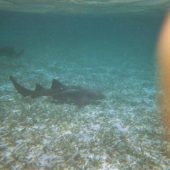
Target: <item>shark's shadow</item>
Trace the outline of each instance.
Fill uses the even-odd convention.
[[[36,84],[36,86],[35,90],[31,90],[26,88],[19,84],[13,76],[10,76],[10,79],[12,82],[17,91],[24,97],[29,96],[33,98],[35,98],[43,96],[49,96],[53,98],[56,103],[74,104],[78,106],[84,106],[90,104],[96,104],[106,97],[102,94],[102,93],[94,91],[78,86],[68,86],[64,85],[59,81],[55,79],[53,79],[51,87],[48,89],[43,87],[39,84]]]

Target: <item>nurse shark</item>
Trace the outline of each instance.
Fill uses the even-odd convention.
[[[7,46],[5,47],[0,47],[0,56],[10,57],[11,58],[15,58],[19,57],[24,53],[24,49],[18,50],[18,51],[12,47]]]
[[[23,86],[19,84],[13,76],[10,76],[10,80],[11,80],[14,86],[18,93],[25,97],[28,96],[35,98],[43,96],[48,96],[52,97],[52,99],[58,103],[65,104],[73,104],[79,106],[83,106],[91,104],[96,104],[100,101],[106,97],[102,94],[102,93],[90,90],[91,89],[87,89],[80,86],[68,86],[64,85],[58,80],[54,79],[52,80],[52,84],[50,88],[45,88],[40,85],[41,84],[36,84],[36,88],[33,90],[28,89]]]

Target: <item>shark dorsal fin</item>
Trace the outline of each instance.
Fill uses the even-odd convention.
[[[64,85],[60,83],[61,82],[55,79],[53,79],[51,89],[57,89],[55,90],[60,89],[61,91],[64,87]]]
[[[36,84],[36,85],[35,91],[42,91],[40,90],[44,89],[40,84]]]

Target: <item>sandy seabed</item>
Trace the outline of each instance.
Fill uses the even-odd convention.
[[[134,68],[123,71],[127,65],[122,65],[122,69],[101,64],[97,65],[83,65],[72,62],[68,63],[68,60],[58,61],[48,64],[49,60],[41,60],[41,63],[32,61],[32,65],[24,59],[17,59],[10,62],[4,58],[1,63],[0,88],[0,169],[10,169],[14,170],[27,169],[104,169],[131,170],[142,169],[167,170],[170,166],[170,147],[169,143],[163,140],[164,129],[161,125],[160,115],[156,103],[156,88],[153,84],[153,79],[148,78],[144,72],[149,70],[145,70]],[[80,108],[74,105],[62,104],[56,104],[50,98],[44,97],[36,99],[24,98],[17,93],[9,80],[9,75],[13,75],[17,77],[18,81],[27,87],[34,88],[37,81],[46,87],[50,86],[52,78],[57,78],[66,84],[79,85],[93,89],[103,91],[107,98],[97,105],[90,105]]]

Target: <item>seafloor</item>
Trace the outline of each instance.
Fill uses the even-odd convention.
[[[0,155],[0,169],[22,170],[23,169],[100,169],[107,170],[111,169],[118,170],[168,170],[170,167],[170,144],[163,139],[164,132],[161,121],[157,99],[158,90],[156,85],[158,78],[156,73],[155,50],[154,52],[156,38],[161,22],[161,18],[123,17],[92,18],[59,16],[36,16],[23,14],[1,14],[0,43],[1,47],[9,45],[20,49],[25,48],[24,54],[19,58],[10,58],[6,56],[1,56],[0,61]],[[16,92],[9,79],[10,74],[15,76],[19,82],[29,88],[34,88],[36,82],[41,83],[44,87],[49,87],[53,78],[57,78],[62,82],[68,85],[78,85],[96,90],[100,90],[107,98],[97,105],[88,105],[84,107],[79,107],[67,104],[56,104],[50,98],[44,97],[36,99],[24,98]]]

